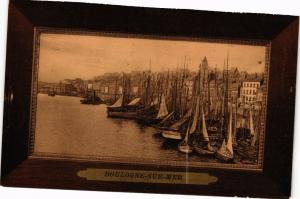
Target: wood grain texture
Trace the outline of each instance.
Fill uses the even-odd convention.
[[[290,194],[292,158],[296,76],[298,29],[298,17],[255,14],[240,14],[216,12],[127,7],[73,3],[39,2],[18,1],[10,1],[5,88],[5,97],[9,96],[12,91],[15,97],[12,103],[6,100],[4,110],[3,131],[1,184],[5,186],[38,187],[68,189],[120,191],[212,195],[267,197],[274,197],[287,198]],[[90,181],[80,178],[75,174],[80,170],[88,168],[142,169],[183,171],[188,168],[137,166],[133,164],[126,164],[106,163],[94,161],[77,161],[58,159],[43,159],[28,157],[29,139],[30,109],[34,27],[66,28],[77,30],[96,31],[153,35],[188,37],[196,38],[203,37],[218,39],[247,40],[260,40],[271,41],[270,70],[264,160],[264,168],[262,173],[233,171],[218,169],[188,169],[195,172],[207,172],[218,177],[220,181],[210,186],[179,185]]]

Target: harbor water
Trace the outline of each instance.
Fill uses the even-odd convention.
[[[45,94],[38,94],[37,107],[37,113],[34,149],[34,153],[54,156],[71,157],[96,158],[107,157],[114,157],[128,159],[142,158],[150,161],[157,160],[173,160],[186,162],[188,157],[188,161],[216,162],[216,158],[201,157],[194,153],[187,155],[178,151],[177,148],[178,142],[172,142],[168,141],[161,136],[157,129],[140,124],[133,120],[120,119],[112,118],[108,118],[106,114],[106,105],[90,105],[80,104],[80,97],[62,96],[49,96]]]

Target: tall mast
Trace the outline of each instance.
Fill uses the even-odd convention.
[[[114,101],[118,100],[117,99],[117,97],[118,87],[117,89],[118,85],[118,77],[116,78],[115,87],[115,94],[114,99],[115,97]]]
[[[173,106],[174,104],[174,109],[177,114],[179,113],[177,105],[178,91],[179,81],[178,83],[179,78],[178,69],[178,64],[177,66],[175,76],[175,87],[174,98],[174,102]]]
[[[146,85],[146,101],[145,99],[146,103],[146,107],[147,105],[148,107],[149,103],[150,98],[149,100],[150,96],[150,89],[151,77],[150,73],[148,73]]]
[[[214,75],[215,81],[215,100],[214,98],[215,104],[215,118],[217,118],[219,113],[218,114],[219,110],[219,106],[220,108],[219,103],[219,96],[218,81],[217,68],[217,64],[215,67]]]
[[[122,84],[122,98],[123,96],[122,101],[121,107],[123,108],[125,104],[124,103],[124,98],[126,94],[126,90],[125,79],[125,74],[123,71]]]
[[[236,145],[236,141],[237,127],[237,117],[238,105],[237,98],[236,96],[235,105],[235,115],[234,126],[233,137],[233,141]]]
[[[227,131],[228,114],[228,81],[229,83],[228,78],[229,78],[228,73],[228,52],[227,54],[227,60],[226,67],[225,86],[224,101],[224,127],[226,131],[225,132]],[[225,62],[224,60],[224,64],[225,66]]]
[[[223,72],[222,77],[223,75],[222,81],[223,85],[222,86],[222,115],[224,119],[225,115],[225,80],[226,82],[225,77],[225,58],[223,61]]]
[[[200,95],[200,97],[202,97],[201,92],[201,72],[202,66],[200,63],[199,68],[199,75],[198,84],[195,86],[197,86],[196,95]]]
[[[179,110],[178,110],[179,112],[179,117],[183,116],[182,115],[182,95],[183,91],[182,93],[183,85],[184,77],[184,73],[186,61],[186,55],[184,58],[183,68],[183,72],[179,74],[181,75],[180,80],[180,85],[178,93],[179,91],[179,108],[178,106]]]
[[[210,74],[208,73],[207,83],[207,87],[208,93],[207,91],[208,95],[207,97],[208,99],[208,113],[210,113],[211,100],[210,97]]]
[[[187,77],[186,73],[186,69],[188,64],[188,61],[185,55],[184,68],[182,81],[181,94],[181,114],[180,116],[182,117],[184,113],[185,107],[185,103],[184,99],[187,100],[185,97],[185,85],[186,75]]]
[[[166,96],[168,96],[169,86],[169,72],[170,72],[168,68],[168,71],[166,80],[166,84],[165,87],[166,85],[165,92]]]
[[[219,96],[217,95],[219,95],[218,90],[218,79],[217,70],[217,66],[216,64],[214,73],[215,79],[215,86],[216,94],[215,98],[218,99]]]

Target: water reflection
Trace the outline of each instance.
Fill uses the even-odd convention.
[[[179,152],[177,149],[178,142],[170,140],[163,139],[160,134],[155,128],[139,124],[133,120],[129,120],[110,118],[106,117],[106,105],[85,105],[80,103],[80,98],[76,97],[62,96],[57,95],[53,97],[46,95],[38,94],[37,119],[36,123],[35,144],[34,151],[37,153],[50,154],[54,154],[62,156],[105,157],[132,158],[140,158],[152,160],[174,160],[186,162],[187,160],[198,161],[205,161],[214,162],[217,160],[210,160],[205,157],[201,157],[196,154],[187,155]]]

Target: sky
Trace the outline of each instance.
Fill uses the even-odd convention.
[[[88,35],[82,35],[42,33],[40,37],[39,68],[39,81],[52,82],[57,82],[64,79],[80,78],[85,79],[90,79],[108,72],[129,72],[133,70],[147,70],[151,67],[151,71],[165,71],[175,69],[184,65],[185,56],[188,61],[188,68],[192,71],[197,71],[199,65],[204,57],[207,56],[208,64],[212,67],[223,68],[224,59],[229,55],[229,67],[236,67],[241,71],[247,71],[250,73],[259,72],[263,72],[265,67],[265,53],[266,47],[262,46],[216,43],[211,43],[200,41],[169,40],[155,39],[147,39]]]

